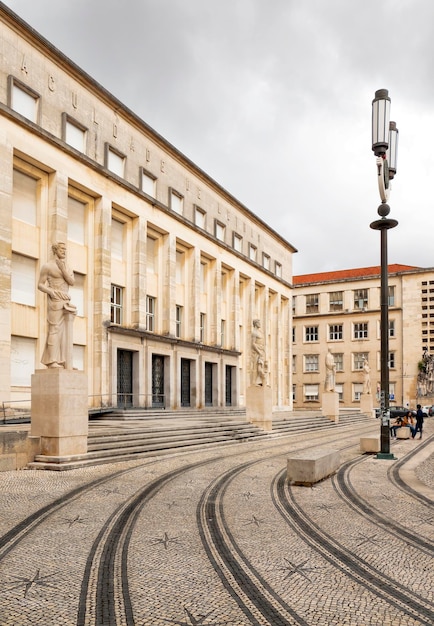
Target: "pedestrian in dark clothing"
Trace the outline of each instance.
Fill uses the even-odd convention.
[[[422,437],[422,434],[424,418],[424,414],[421,408],[420,404],[417,405],[416,422],[416,426],[413,433],[412,434],[412,438],[415,438],[416,433],[420,431],[420,435],[419,439],[423,438]]]

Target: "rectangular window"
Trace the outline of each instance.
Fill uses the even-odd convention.
[[[338,384],[337,382],[335,385],[334,391],[338,393],[338,398],[339,402],[343,402],[344,392],[344,384],[342,383]]]
[[[220,336],[221,334],[220,340],[220,344],[223,348],[226,344],[226,320],[221,320],[221,331]]]
[[[85,371],[85,346],[79,345],[73,345],[73,368],[80,371]]]
[[[169,199],[170,203],[170,209],[174,212],[180,215],[184,214],[183,213],[183,196],[181,195],[177,192],[172,189],[169,190],[170,195]]]
[[[111,284],[111,322],[114,324],[122,324],[122,320],[123,316],[122,314],[123,310],[123,288],[119,286]]]
[[[296,343],[296,329],[293,325],[292,332],[292,343]]]
[[[34,307],[36,303],[35,299],[36,287],[36,260],[19,254],[12,253],[11,276],[11,298],[12,302],[26,305]]]
[[[10,360],[11,374],[11,387],[23,386],[30,387],[31,383],[31,376],[35,371],[35,365],[36,343],[34,339],[15,336],[11,336],[11,356]]]
[[[252,261],[256,262],[257,258],[257,249],[253,244],[249,244],[249,259]]]
[[[268,254],[263,253],[262,257],[262,264],[265,270],[270,270],[270,258]]]
[[[368,337],[368,325],[367,321],[362,323],[354,323],[353,326],[353,339],[357,340],[360,339],[367,339]]]
[[[343,325],[341,324],[332,324],[330,325],[329,326],[329,339],[330,341],[337,340],[342,340],[343,338]]]
[[[200,320],[199,339],[200,343],[205,343],[206,333],[206,314],[204,313],[200,313]]]
[[[176,284],[181,285],[184,283],[184,272],[185,260],[185,256],[184,252],[180,251],[176,251]]]
[[[313,355],[305,355],[304,358],[304,372],[318,372],[319,370],[319,357],[318,353]]]
[[[195,223],[199,228],[204,229],[206,228],[206,213],[200,208],[196,206],[195,209]]]
[[[77,307],[77,316],[81,317],[85,317],[85,299],[84,295],[85,291],[85,276],[74,271],[74,285],[69,287],[69,292],[71,299],[71,303]]]
[[[151,174],[142,168],[141,173],[141,191],[142,191],[153,198],[157,197],[156,196],[156,177]]]
[[[307,326],[309,327],[305,327],[305,342],[314,342],[318,341],[319,337],[318,330],[318,326]]]
[[[35,227],[37,223],[38,189],[38,185],[39,181],[34,178],[27,175],[18,170],[13,169],[13,185],[12,214],[13,218],[27,223]]]
[[[122,261],[124,257],[124,223],[121,222],[115,219],[112,219],[111,230],[111,253],[113,257],[118,259]]]
[[[292,372],[295,373],[296,373],[296,366],[297,360],[296,355],[292,355]]]
[[[8,105],[15,111],[35,123],[38,123],[39,119],[39,94],[29,87],[11,76],[8,77],[9,89],[8,95],[9,99]]]
[[[220,222],[216,220],[215,223],[215,237],[219,240],[224,242],[225,238],[225,225]]]
[[[343,372],[344,370],[344,357],[343,353],[334,353],[333,355],[337,373],[338,372]]]
[[[157,273],[158,264],[158,260],[157,256],[158,252],[157,240],[148,236],[147,239],[147,271],[153,274]]]
[[[318,401],[319,399],[319,385],[317,384],[307,384],[309,385],[304,385],[304,395],[305,401]]]
[[[362,393],[363,393],[363,383],[353,383],[353,401],[360,401]]]
[[[85,153],[86,151],[86,142],[87,130],[84,126],[72,119],[65,113],[62,116],[62,124],[63,138],[66,143],[80,152]]]
[[[319,294],[310,294],[306,295],[306,313],[317,313],[319,310]]]
[[[342,311],[343,309],[343,292],[341,291],[337,291],[335,292],[330,292],[329,295],[329,310],[332,311]]]
[[[391,369],[395,369],[396,367],[395,352],[389,352],[389,368]]]
[[[108,144],[106,144],[106,168],[115,174],[120,177],[124,177],[126,157],[124,155]]]
[[[363,310],[367,308],[368,306],[368,290],[366,289],[357,289],[359,290],[354,290],[354,309],[359,310]]]
[[[395,320],[389,320],[389,337],[394,337],[396,336],[395,325]]]
[[[395,306],[395,286],[391,285],[393,286],[388,286],[388,306]]]
[[[182,311],[183,307],[178,305],[176,307],[176,337],[179,338],[182,336]]]
[[[233,249],[241,253],[242,251],[242,237],[236,233],[233,233]]]
[[[67,236],[68,240],[73,241],[84,246],[85,242],[85,229],[86,211],[87,205],[84,203],[70,196],[68,198],[68,209],[67,232]]]
[[[296,308],[297,296],[292,296],[292,314],[295,315],[296,315]]]
[[[155,331],[155,321],[156,303],[156,299],[151,296],[146,296],[146,327],[148,331],[153,332]]]
[[[282,278],[282,265],[276,261],[275,264],[275,273],[276,277],[281,278]]]
[[[353,353],[353,369],[358,371],[363,369],[364,360],[367,360],[369,363],[369,353],[363,352],[365,353]]]

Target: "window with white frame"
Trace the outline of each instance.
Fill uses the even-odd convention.
[[[395,306],[395,286],[391,285],[389,286],[388,287],[388,306],[393,307],[391,306]]]
[[[176,337],[179,338],[182,336],[182,319],[183,307],[178,305],[176,305]]]
[[[389,368],[391,369],[395,369],[396,367],[396,365],[395,352],[389,352]]]
[[[34,307],[36,303],[36,260],[16,253],[12,253],[11,274],[11,301],[17,303]]]
[[[30,387],[31,383],[31,377],[35,370],[36,340],[31,338],[16,336],[11,336],[11,351],[10,362],[11,386],[16,387],[22,387],[20,386]]]
[[[14,168],[13,173],[13,185],[12,208],[12,214],[13,218],[27,223],[33,226],[37,226],[38,191],[39,181],[36,179]]]
[[[125,224],[116,219],[112,219],[111,228],[111,253],[113,257],[119,260],[123,260],[124,256],[124,234]]]
[[[264,253],[263,252],[262,259],[262,264],[265,270],[270,270],[270,257],[268,254]]]
[[[155,297],[150,296],[146,296],[146,329],[151,332],[155,332],[155,321],[156,305],[156,301]]]
[[[112,172],[120,177],[124,177],[126,157],[121,153],[111,146],[106,143],[106,167]]]
[[[338,372],[343,372],[344,370],[344,357],[343,353],[333,353],[334,361],[337,373]]]
[[[68,196],[68,209],[67,232],[67,239],[81,245],[85,245],[86,221],[86,214],[87,204],[73,197]]]
[[[330,324],[329,327],[329,340],[331,341],[342,340],[343,338],[343,324]]]
[[[147,248],[147,271],[152,274],[157,273],[158,269],[158,244],[157,240],[152,237],[148,236],[146,242]]]
[[[66,143],[80,152],[85,153],[86,151],[86,145],[87,129],[82,125],[68,116],[67,114],[62,114],[63,138]]]
[[[75,272],[74,273],[74,285],[69,287],[69,293],[71,300],[71,304],[75,305],[77,309],[77,317],[85,317],[85,296],[84,298],[85,290],[85,275]]]
[[[360,323],[354,323],[353,326],[353,339],[358,340],[363,339],[367,339],[368,337],[368,324],[367,322],[364,322]]]
[[[319,340],[318,326],[306,326],[305,329],[305,342],[315,342]]]
[[[356,352],[358,353],[353,353],[353,370],[363,370],[364,359],[365,360],[369,362],[369,353],[367,352]]]
[[[184,214],[183,213],[183,203],[184,199],[183,196],[176,191],[172,189],[170,189],[170,209],[174,212],[180,215]]]
[[[282,278],[282,265],[278,262],[276,260],[275,265],[275,273],[276,277],[281,278]]]
[[[242,251],[242,238],[239,234],[235,233],[233,233],[233,246],[234,250],[241,253]]]
[[[363,310],[367,308],[368,306],[368,289],[356,289],[358,290],[354,290],[354,309],[359,310]]]
[[[318,401],[319,399],[319,385],[317,384],[307,384],[303,386],[304,392],[304,397],[305,401],[309,402],[310,401]]]
[[[39,113],[39,105],[40,97],[38,93],[23,83],[11,76],[9,76],[9,90],[8,94],[9,100],[8,104],[13,110],[22,115],[34,123],[38,123]]]
[[[199,339],[200,343],[205,343],[206,335],[206,314],[204,313],[200,313],[200,322],[199,335]]]
[[[206,228],[206,214],[204,210],[197,206],[195,206],[195,223],[199,228],[204,229]]]
[[[343,292],[341,291],[336,291],[334,292],[330,292],[329,295],[329,310],[332,311],[342,311],[343,309]]]
[[[123,287],[117,285],[111,284],[111,322],[114,324],[122,324],[123,318]]]
[[[304,355],[304,372],[318,372],[319,370],[319,355],[317,354],[311,354],[309,355]]]
[[[156,197],[156,177],[152,174],[143,168],[141,168],[141,174],[140,179],[141,191],[154,198]]]
[[[253,244],[249,244],[249,259],[252,261],[256,262],[257,260],[257,248]]]
[[[338,393],[338,401],[341,402],[343,401],[344,397],[344,384],[342,383],[336,383],[334,389],[334,391]]]
[[[319,310],[319,294],[317,293],[315,294],[310,294],[306,295],[306,313],[310,314],[311,313],[317,313]]]
[[[361,396],[363,392],[363,383],[354,383],[352,384],[353,390],[353,401],[359,402],[361,398]]]
[[[185,256],[185,252],[177,250],[176,253],[176,284],[181,285],[184,283]]]
[[[223,241],[225,240],[225,225],[220,222],[217,220],[215,220],[215,236],[218,240]]]
[[[393,320],[389,320],[389,337],[391,338],[396,336],[395,321],[395,320],[391,319]]]

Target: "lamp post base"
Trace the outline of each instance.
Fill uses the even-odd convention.
[[[392,454],[394,453],[378,452],[376,456],[377,459],[382,460],[396,460],[396,457]]]

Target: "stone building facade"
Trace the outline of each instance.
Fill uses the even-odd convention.
[[[79,308],[74,324],[74,367],[88,373],[89,406],[201,407],[243,406],[250,375],[250,337],[253,319],[261,319],[267,353],[267,383],[272,387],[274,407],[292,408],[290,367],[291,333],[292,255],[296,249],[149,126],[2,4],[0,14],[2,50],[0,57],[0,258],[1,276],[0,371],[0,401],[18,402],[30,397],[30,374],[42,367],[40,360],[46,334],[46,296],[36,288],[41,265],[49,259],[51,245],[58,240],[67,243],[68,261],[75,273],[75,285],[70,289],[71,301]]]
[[[369,267],[323,273],[294,276],[293,316],[293,354],[292,359],[294,408],[320,406],[325,377],[325,359],[328,349],[333,354],[336,367],[336,386],[341,406],[357,408],[360,404],[360,396],[363,392],[363,367],[364,359],[368,360],[374,407],[379,405],[380,369],[380,267]],[[419,365],[424,355],[434,355],[434,268],[427,269],[397,264],[389,266],[389,357],[390,401],[392,405],[413,405],[418,401],[425,405],[424,399],[430,390],[421,384]]]

